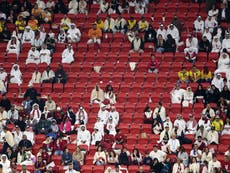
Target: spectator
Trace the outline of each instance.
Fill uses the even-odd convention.
[[[111,84],[107,84],[107,85],[104,92],[104,98],[109,100],[110,104],[115,104],[116,102],[116,96],[113,88]]]
[[[177,48],[175,40],[170,33],[169,35],[168,33],[167,38],[165,44],[165,52],[176,52],[176,46]]]
[[[128,30],[131,30],[137,27],[137,23],[136,19],[133,18],[135,17],[130,16],[130,18],[127,23],[127,26]]]
[[[75,42],[79,42],[81,38],[81,33],[79,29],[78,29],[74,23],[72,23],[71,22],[70,27],[67,32],[67,38],[69,38],[69,40],[68,40],[70,43]]]
[[[37,31],[38,29],[39,22],[38,21],[35,17],[35,16],[32,15],[28,21],[28,26],[30,26],[33,31]],[[40,20],[40,19],[39,18],[39,20]]]
[[[48,10],[53,10],[55,6],[55,4],[54,0],[48,0],[46,3],[46,8],[50,9]]]
[[[18,110],[16,109],[16,105],[11,105],[11,106],[10,110],[7,111],[7,115],[9,123],[14,123],[18,121],[19,113],[18,115]]]
[[[62,65],[60,64],[59,63],[58,68],[55,72],[55,82],[58,83],[66,83],[67,81],[67,75]]]
[[[171,24],[168,26],[167,33],[166,31],[167,35],[168,38],[168,35],[171,35],[172,37],[175,41],[176,45],[179,43],[180,38],[178,29],[174,26],[176,25]]]
[[[0,80],[2,80],[6,86],[7,83],[7,74],[3,67],[0,67]]]
[[[19,173],[30,173],[27,169],[26,165],[22,165],[22,171]]]
[[[219,134],[222,132],[224,125],[224,121],[220,118],[219,114],[216,113],[216,115],[214,119],[211,124]]]
[[[97,148],[97,150],[94,155],[93,164],[98,165],[105,165],[107,161],[106,159],[106,155],[104,150],[103,150],[102,146],[99,145]]]
[[[12,35],[11,40],[9,40],[7,45],[6,52],[9,54],[13,53],[11,54],[16,54],[17,56],[17,58],[20,52],[20,42],[15,35]]]
[[[30,113],[30,119],[32,119],[34,124],[37,124],[39,121],[41,117],[41,110],[39,109],[39,105],[36,103],[34,103],[32,107],[32,109]]]
[[[115,125],[116,127],[118,125],[120,117],[119,119],[119,112],[115,110],[117,109],[115,107],[113,104],[110,108],[109,114],[108,117],[112,117],[113,121],[113,122]]]
[[[201,79],[201,73],[199,69],[196,69],[198,68],[194,65],[193,65],[191,70],[189,72],[190,76],[190,80],[194,82],[200,83]]]
[[[140,165],[142,162],[142,156],[138,149],[136,148],[134,148],[132,153],[131,154],[131,158],[132,164],[136,165]]]
[[[160,33],[157,37],[156,46],[155,45],[156,49],[156,52],[160,52],[163,53],[164,52],[166,47],[166,43],[161,34]]]
[[[141,17],[140,21],[137,23],[138,27],[138,31],[140,32],[144,32],[148,30],[149,26],[149,22],[143,17]]]
[[[189,70],[188,72],[184,66],[183,68],[182,66],[181,71],[178,72],[178,77],[180,82],[183,82],[188,84],[190,82],[190,78],[189,75],[190,77]]]
[[[153,25],[149,25],[148,29],[147,27],[146,30],[144,32],[144,40],[145,44],[147,42],[153,42],[155,45],[157,41],[156,33],[157,34],[153,27],[151,26]]]
[[[146,105],[145,109],[144,110],[144,123],[148,124],[152,124],[153,123],[153,119],[152,115],[153,117],[153,112],[149,106],[150,105]]]
[[[62,63],[65,63],[70,64],[74,62],[74,52],[71,44],[68,44],[66,49],[62,52]]]
[[[203,21],[201,16],[198,16],[196,20],[194,22],[194,28],[196,32],[203,33],[204,31],[204,21]]]
[[[222,135],[228,134],[229,136],[230,132],[230,119],[228,118],[227,118],[223,128],[223,130],[221,134]]]
[[[90,102],[93,103],[99,103],[103,101],[104,99],[104,92],[103,91],[97,83],[95,86],[95,87],[91,92]]]
[[[187,39],[186,40],[186,48],[184,49],[185,59],[186,59],[191,62],[192,61],[194,62],[196,60],[196,56],[198,52],[198,39],[194,37],[190,34],[189,34]]]
[[[78,129],[77,140],[77,145],[81,145],[83,144],[89,146],[90,144],[90,140],[91,136],[89,131],[87,130],[85,125],[80,125],[80,128]]]
[[[153,119],[152,129],[152,133],[155,134],[160,134],[162,130],[162,126],[160,121],[156,119]]]
[[[25,43],[33,43],[34,42],[35,34],[33,30],[32,31],[30,26],[26,26],[22,36],[22,44]]]
[[[211,16],[208,16],[205,21],[205,28],[208,27],[210,32],[213,33],[214,29],[214,28],[218,26],[218,21],[217,23],[216,19]]]
[[[138,33],[136,34],[135,35],[135,36],[131,44],[131,50],[129,52],[131,53],[136,52],[140,53],[144,52],[144,43],[142,39],[140,37]]]
[[[13,64],[13,65],[10,72],[10,83],[15,83],[19,85],[22,83],[22,74],[19,68],[19,65],[17,64]]]
[[[78,12],[78,1],[76,0],[71,0],[70,2],[69,0],[68,9],[69,10],[68,13],[71,14],[77,14]]]
[[[211,51],[211,46],[210,42],[204,34],[201,41],[199,44],[199,51],[202,52],[207,52],[207,53]]]
[[[19,148],[23,148],[27,151],[31,150],[32,146],[32,142],[31,141],[27,139],[27,135],[25,134],[23,134],[22,139],[19,143],[18,146]]]
[[[189,165],[189,171],[192,172],[199,172],[200,171],[200,167],[198,163],[196,158],[192,158],[191,163]]]
[[[48,67],[47,65],[46,69],[42,74],[42,78],[41,79],[42,83],[53,83],[55,77],[55,73],[54,72],[49,65]]]
[[[78,162],[77,164],[81,165],[81,167],[84,163],[84,158],[85,158],[84,154],[81,150],[80,147],[76,147],[76,149],[73,153],[73,163]]]
[[[90,29],[88,33],[89,41],[88,39],[87,44],[96,43],[100,45],[101,43],[102,32],[101,29],[97,28],[97,26],[94,22],[92,29]]]
[[[230,51],[230,45],[229,47],[230,43],[230,34],[228,31],[225,35],[225,37],[222,42],[222,51],[225,49],[227,49],[228,54]]]
[[[24,95],[24,98],[30,97],[30,100],[31,98],[34,102],[38,94],[36,89],[34,88],[32,84],[30,85],[28,85],[28,87]]]
[[[207,66],[204,66],[202,71],[201,72],[201,81],[204,82],[209,82],[210,83],[212,79],[212,73],[208,68]]]
[[[184,107],[189,106],[189,104],[193,104],[194,102],[194,94],[190,86],[188,86],[184,93],[183,98],[184,96],[184,99],[182,103]]]
[[[215,127],[213,126],[212,126],[210,131],[208,133],[207,138],[208,144],[213,144],[218,145],[219,143],[219,136],[217,131],[215,131]]]
[[[65,134],[70,134],[72,129],[71,128],[71,122],[69,117],[67,116],[65,116],[59,126],[60,131],[61,131]]]
[[[221,92],[224,86],[223,78],[221,74],[219,73],[217,73],[214,77],[211,83],[213,85],[220,91],[218,92]]]
[[[209,27],[206,27],[204,33],[203,31],[202,39],[205,35],[210,44],[212,41],[212,35],[209,29]]]
[[[31,96],[27,96],[23,102],[22,101],[22,106],[24,110],[28,113],[30,113],[31,109],[32,109],[31,104],[33,102],[30,97]]]
[[[114,165],[118,163],[118,156],[114,151],[114,150],[110,151],[109,151],[107,156],[107,160],[108,164]]]
[[[166,110],[162,103],[160,102],[158,102],[158,104],[156,108],[154,110],[153,115],[153,119],[155,119],[159,122],[161,123],[165,122],[166,118]]]
[[[66,166],[67,165],[71,163],[72,163],[72,155],[68,148],[65,148],[63,153],[62,156],[62,164]]]
[[[51,62],[51,53],[49,49],[48,51],[46,44],[44,44],[43,43],[42,48],[39,53],[40,53],[40,57],[41,63],[46,63],[48,66]]]
[[[120,154],[118,158],[120,166],[121,164],[124,165],[128,166],[130,164],[129,160],[130,152],[124,147],[123,147]]]
[[[167,35],[167,31],[164,29],[164,25],[162,24],[160,24],[160,26],[157,31],[157,39],[159,35],[161,35],[164,41],[165,40],[166,40]]]
[[[216,19],[218,17],[219,9],[217,9],[215,4],[213,4],[212,7],[208,12],[208,17],[209,15],[212,19]]]
[[[87,3],[85,0],[80,0],[79,3],[79,13],[82,14],[88,14]]]
[[[166,160],[167,154],[161,150],[157,148],[159,147],[157,144],[153,146],[153,150],[149,153],[149,155],[154,161],[155,157],[159,162],[164,162]]]
[[[37,32],[36,30],[35,34],[35,38],[33,44],[32,42],[33,47],[34,45],[39,52],[41,49],[41,47],[43,43],[43,41],[40,36],[40,32]]]
[[[183,164],[182,162],[181,164],[181,161],[178,157],[176,163],[174,163],[172,171],[172,173],[183,172],[184,172],[185,168]]]
[[[189,119],[186,124],[186,133],[189,134],[195,134],[197,129],[197,122],[192,114],[189,114]]]
[[[84,106],[79,106],[79,108],[76,114],[76,120],[75,124],[79,124],[78,125],[82,124],[86,125],[88,121],[88,115],[86,111],[83,107]]]
[[[181,22],[175,14],[174,17],[172,21],[170,22],[178,29],[179,33],[181,33],[183,29],[183,24],[182,26]]]
[[[112,19],[110,15],[107,15],[107,17],[104,22],[104,29],[103,27],[104,32],[110,33],[114,33],[115,31],[115,20],[113,18]]]
[[[67,31],[68,30],[71,23],[70,17],[69,19],[68,16],[65,14],[61,20],[60,25],[60,29],[64,29],[62,30]]]
[[[91,145],[95,145],[98,146],[101,141],[103,137],[102,133],[100,132],[96,126],[95,125],[94,130],[92,133],[91,138]]]
[[[206,146],[203,150],[203,151],[201,159],[202,163],[206,164],[204,163],[206,162],[210,162],[212,159],[213,155],[209,148],[207,147]]]
[[[61,28],[59,33],[58,36],[58,43],[65,43],[66,41],[67,36],[64,29]]]
[[[100,8],[97,14],[104,13],[106,13],[109,7],[109,3],[107,1],[103,0],[100,2]]]
[[[116,32],[118,32],[125,33],[126,31],[126,25],[127,27],[126,23],[127,24],[125,19],[121,17],[123,16],[119,15],[118,15],[117,19],[115,21],[115,26]]]
[[[175,134],[172,134],[170,140],[169,138],[167,145],[166,143],[168,153],[171,154],[176,154],[177,153],[180,146],[180,141],[177,139]]]
[[[174,103],[180,104],[182,101],[182,100],[184,93],[185,90],[180,88],[179,84],[176,84],[175,88],[173,88],[173,89],[170,93],[171,98],[171,102]]]
[[[222,72],[227,73],[230,67],[230,58],[225,48],[222,53],[220,55],[218,61],[218,67],[216,71],[215,72],[215,73],[220,72],[220,73]]]
[[[33,87],[33,84],[40,84],[41,82],[41,74],[38,70],[38,68],[37,66],[35,70],[32,74],[32,76],[30,82],[29,80],[29,85],[32,85]]]
[[[49,49],[51,53],[51,54],[55,52],[55,37],[54,39],[55,35],[52,30],[51,28],[50,31],[46,37],[45,42],[43,42],[47,45],[47,49]]]
[[[221,45],[220,39],[216,36],[214,36],[213,39],[212,44],[212,48],[211,52],[218,53],[220,52],[222,46]]]
[[[183,146],[180,146],[178,150],[177,156],[182,162],[185,167],[187,167],[189,162],[189,159],[188,154],[185,150]]]
[[[26,60],[26,64],[35,63],[35,64],[39,64],[41,62],[40,58],[40,54],[38,50],[37,51],[36,46],[32,45],[31,48],[28,53],[28,56]]]
[[[216,167],[217,169],[221,168],[221,163],[217,160],[216,155],[215,156],[214,154],[212,159],[208,164],[208,172],[213,172],[215,169]]]

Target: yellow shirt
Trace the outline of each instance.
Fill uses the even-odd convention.
[[[224,125],[223,120],[216,120],[216,119],[212,122],[212,126],[214,126],[216,131],[221,131],[223,126]]]
[[[189,72],[187,71],[184,72],[180,71],[178,73],[178,77],[181,81],[185,81],[189,79]]]
[[[146,21],[140,21],[139,24],[139,29],[144,30],[148,27],[148,22]]]
[[[25,20],[19,21],[20,20],[16,20],[15,24],[16,26],[19,30],[20,31],[24,31],[25,30],[26,22]]]
[[[138,22],[134,19],[135,20],[130,21],[132,20],[128,20],[128,29],[132,29],[136,24]]]
[[[101,23],[97,23],[97,20],[95,23],[97,27],[98,28],[102,30],[103,30],[104,26],[104,22],[102,21],[99,22]]]
[[[201,79],[205,79],[204,80],[210,79],[211,81],[212,78],[212,74],[210,70],[207,74],[204,74],[204,71],[202,69],[201,74]]]
[[[200,70],[196,69],[198,70],[194,72],[193,71],[189,71],[189,75],[195,83],[197,81],[201,78],[201,74]]]
[[[3,32],[4,24],[4,22],[2,20],[0,23],[0,32]]]

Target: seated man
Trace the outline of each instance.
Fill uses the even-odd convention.
[[[100,45],[101,43],[102,32],[101,29],[97,28],[97,25],[94,23],[92,27],[93,28],[89,30],[88,34],[89,40],[88,39],[87,44],[89,44],[96,43]]]
[[[144,50],[144,43],[142,39],[140,38],[139,34],[135,34],[135,38],[133,40],[131,44],[131,50],[129,52],[131,53],[136,52],[140,53],[144,52],[143,48]]]

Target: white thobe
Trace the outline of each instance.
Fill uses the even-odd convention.
[[[214,77],[211,83],[211,84],[215,85],[215,87],[219,89],[220,93],[221,92],[224,86],[223,78],[222,77],[219,79],[216,77]]]
[[[194,27],[197,32],[199,32],[203,33],[204,31],[204,22],[202,19],[201,21],[195,20],[194,23]]]
[[[230,39],[223,39],[222,44],[222,51],[225,47],[227,50],[227,52],[230,52]]]
[[[184,119],[176,119],[174,122],[174,126],[176,126],[177,125],[185,134],[186,124],[186,123]]]
[[[75,27],[74,29],[69,28],[69,30],[67,32],[67,36],[71,38],[72,42],[79,42],[81,37],[81,33],[79,29]]]
[[[159,112],[159,107],[156,107],[154,110],[153,115],[153,119],[155,119],[157,115],[158,114],[159,114],[162,121],[164,122],[166,119],[166,111],[164,107],[162,105]]]
[[[98,117],[100,117],[101,121],[105,124],[106,124],[109,117],[109,112],[106,110],[103,111],[101,108],[98,113]]]
[[[63,51],[62,56],[62,63],[68,63],[69,64],[73,62],[74,60],[74,53],[73,49],[70,49],[70,50],[67,48]]]
[[[181,101],[185,91],[184,89],[175,89],[171,91],[171,102],[174,103],[179,103],[177,104],[181,103]]]
[[[113,123],[117,126],[119,122],[119,113],[116,111],[112,111],[114,112],[110,111],[108,117],[112,117],[113,121]]]
[[[180,146],[180,143],[178,139],[172,139],[172,138],[168,140],[167,146],[169,147],[170,151],[175,153]]]
[[[28,33],[26,30],[23,32],[22,40],[22,43],[33,43],[34,41],[35,36],[34,31],[30,29]]]
[[[172,29],[168,28],[170,29],[167,29],[167,35],[170,34],[171,35],[174,40],[175,38],[175,41],[178,45],[180,38],[178,29],[174,26],[174,28]]]
[[[40,57],[41,63],[46,63],[48,66],[51,62],[50,50],[46,49],[41,49],[40,52]]]
[[[83,131],[79,129],[78,131],[77,138],[77,145],[81,145],[84,144],[88,145],[89,147],[90,144],[91,136],[89,131],[85,129],[84,131]],[[84,142],[85,140],[85,143]]]
[[[29,50],[27,59],[26,60],[26,64],[32,63],[39,64],[40,62],[40,56],[39,58],[40,54],[38,50],[32,51],[34,50]]]
[[[159,35],[163,35],[162,36],[165,41],[167,37],[167,31],[164,29],[161,30],[160,27],[157,31],[157,39]]]
[[[91,136],[91,145],[95,145],[98,140],[100,142],[101,141],[103,137],[102,133],[98,131],[96,132],[94,131]]]

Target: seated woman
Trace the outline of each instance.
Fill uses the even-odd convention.
[[[202,85],[200,84],[198,84],[196,91],[194,93],[194,98],[195,102],[199,102],[200,99],[205,99],[205,91]]]
[[[131,160],[134,165],[140,165],[142,161],[142,156],[138,149],[136,148],[134,148],[132,153],[131,156]]]
[[[110,102],[110,104],[115,104],[116,102],[116,96],[113,88],[111,84],[108,84],[105,89],[104,96],[104,98],[109,100]]]
[[[155,48],[156,46],[156,52],[161,52],[162,54],[165,50],[166,45],[165,41],[160,33],[157,38],[156,44]]]
[[[190,86],[188,87],[187,88],[184,93],[184,99],[183,104],[188,105],[189,104],[193,104],[194,94]]]
[[[208,68],[207,66],[204,66],[202,71],[201,72],[201,82],[209,82],[210,83],[212,79],[212,73]]]
[[[102,146],[99,145],[97,148],[97,150],[94,155],[93,164],[96,165],[105,165],[107,161],[106,160],[106,156],[105,152],[102,147]]]
[[[173,38],[170,33],[169,35],[168,33],[167,38],[167,39],[165,43],[165,52],[175,52],[176,50],[176,43],[174,38],[173,40]]]
[[[84,155],[80,148],[80,147],[77,146],[75,151],[73,153],[72,157],[73,161],[73,165],[74,169],[79,171],[80,165],[81,167],[84,163]]]
[[[148,124],[152,124],[153,122],[153,112],[149,106],[150,105],[146,105],[145,109],[144,110],[144,123]]]
[[[71,131],[71,122],[68,116],[65,116],[63,119],[63,120],[59,126],[60,131],[63,133],[69,134]]]
[[[113,151],[115,150],[110,150],[112,151],[108,152],[107,159],[107,163],[113,165],[114,165],[118,163],[118,155]]]

